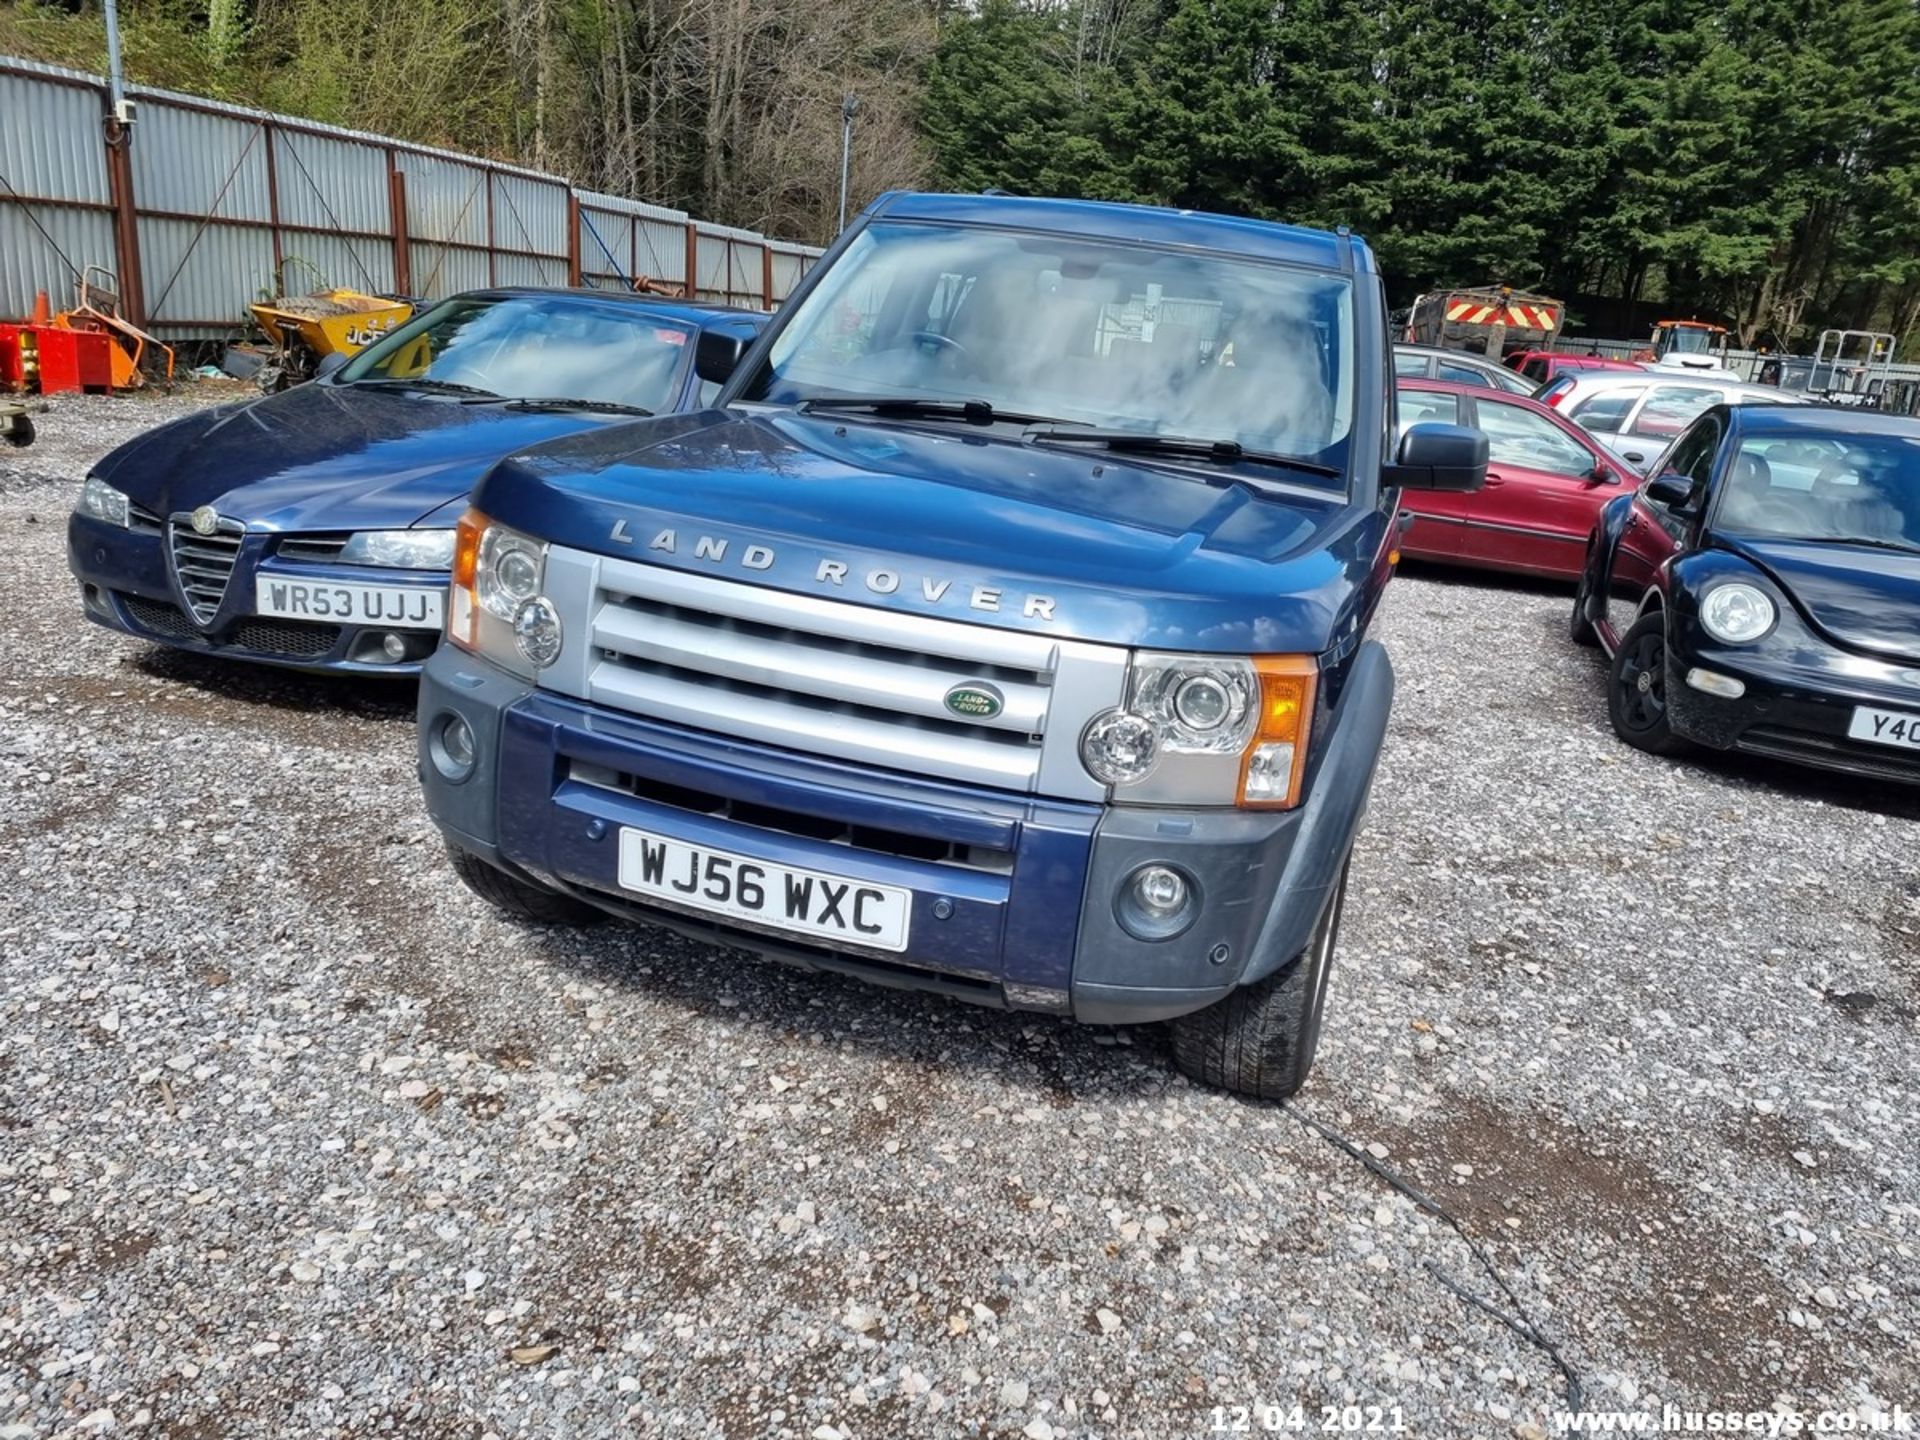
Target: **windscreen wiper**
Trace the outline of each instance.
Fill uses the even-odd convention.
[[[480,387],[425,377],[410,378],[376,377],[348,383],[354,388],[406,389],[429,393],[457,394],[488,399],[500,399],[496,393]]]
[[[1920,555],[1920,546],[1896,540],[1858,536],[1823,536],[1807,538],[1814,543],[1834,543],[1867,547],[1886,550],[1912,555]]]
[[[653,416],[656,412],[639,406],[613,401],[563,397],[518,397],[504,400],[503,408],[533,411],[584,411],[647,417]]]
[[[1178,436],[1128,430],[1048,427],[1030,431],[1028,439],[1038,442],[1097,444],[1116,450],[1166,455],[1224,464],[1252,463],[1282,467],[1329,478],[1341,478],[1345,472],[1336,467],[1289,455],[1249,448],[1236,440]]]
[[[961,401],[895,396],[864,396],[851,395],[805,399],[797,407],[803,413],[859,410],[884,415],[898,415],[911,418],[952,419],[982,425],[1003,422],[1031,425],[1065,426],[1071,424],[1053,417],[998,409],[986,400],[974,399]]]

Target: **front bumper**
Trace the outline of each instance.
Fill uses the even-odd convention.
[[[1668,721],[1674,732],[1696,743],[1876,779],[1920,785],[1920,752],[1850,738],[1847,733],[1855,706],[1863,705],[1920,716],[1920,688],[1913,682],[1914,668],[1811,644],[1784,646],[1727,647],[1712,641],[1693,623],[1668,648]],[[1746,687],[1743,696],[1731,700],[1695,689],[1685,677],[1696,668],[1737,679]]]
[[[196,653],[312,671],[401,677],[416,675],[438,640],[438,631],[406,630],[408,653],[400,661],[387,658],[381,648],[388,628],[259,616],[254,613],[255,584],[261,576],[383,584],[426,592],[445,592],[450,579],[446,572],[400,571],[358,566],[291,564],[269,552],[276,536],[257,532],[246,535],[219,608],[208,626],[199,625],[182,605],[171,574],[163,533],[117,526],[75,513],[68,525],[68,566],[80,585],[83,610],[89,620],[141,639]]]
[[[452,843],[521,876],[620,914],[806,966],[990,1004],[1111,1023],[1162,1020],[1202,1008],[1298,956],[1336,883],[1360,819],[1391,700],[1392,676],[1383,651],[1370,644],[1353,661],[1307,803],[1293,812],[1185,811],[1064,801],[935,781],[745,743],[654,722],[541,691],[451,646],[427,662],[420,692],[420,770],[429,811]],[[618,880],[619,830],[625,825],[766,861],[912,891],[908,950],[887,954],[714,919],[621,891]],[[1120,924],[1115,897],[1141,864],[1173,864],[1187,873],[1202,898],[1197,918],[1180,936],[1138,940]],[[450,715],[471,728],[476,760],[464,779],[448,779],[436,737]]]

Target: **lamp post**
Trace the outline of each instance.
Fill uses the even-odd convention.
[[[842,105],[843,139],[839,205],[839,230],[843,231],[846,224],[850,166],[851,139],[854,118],[859,106],[859,99],[850,93],[844,96]]]

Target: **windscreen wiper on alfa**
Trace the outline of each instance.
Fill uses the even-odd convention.
[[[654,411],[638,406],[615,401],[564,397],[516,397],[503,401],[503,408],[531,411],[574,411],[628,415],[638,417],[654,416]]]
[[[1286,468],[1313,475],[1339,479],[1345,473],[1337,467],[1289,455],[1249,448],[1235,440],[1179,436],[1127,430],[1070,427],[1064,428],[1045,427],[1030,431],[1027,439],[1042,443],[1094,444],[1121,451],[1130,451],[1224,464],[1259,464]]]
[[[964,401],[881,395],[847,395],[812,398],[801,401],[798,407],[803,413],[846,411],[865,411],[884,416],[892,415],[920,419],[951,419],[979,425],[1001,422],[1028,425],[1066,426],[1072,423],[1048,416],[1001,410],[984,400],[974,399]]]
[[[486,399],[500,399],[496,393],[476,386],[425,377],[402,378],[390,377],[375,377],[349,382],[352,388],[375,388],[408,390],[429,393],[470,396]]]

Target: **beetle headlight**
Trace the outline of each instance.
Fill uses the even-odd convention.
[[[1287,806],[1297,803],[1317,672],[1312,657],[1239,657],[1142,653],[1133,660],[1125,706],[1096,716],[1082,735],[1081,756],[1088,773],[1116,789],[1116,798],[1133,804]]]
[[[542,593],[547,545],[490,519],[477,510],[469,510],[457,524],[446,634],[453,643],[527,679],[559,658],[563,642],[558,611]]]
[[[420,530],[377,531],[358,532],[351,535],[339,553],[341,563],[421,570],[445,570],[451,567],[455,549],[455,533],[451,530],[424,529]]]
[[[1750,584],[1735,582],[1720,585],[1708,591],[1701,602],[1700,615],[1702,625],[1714,638],[1729,644],[1744,644],[1760,639],[1772,629],[1777,619],[1777,611],[1773,601],[1762,589]]]
[[[84,482],[82,492],[76,507],[78,512],[112,525],[125,527],[129,525],[130,507],[127,495],[94,476],[89,475]]]

